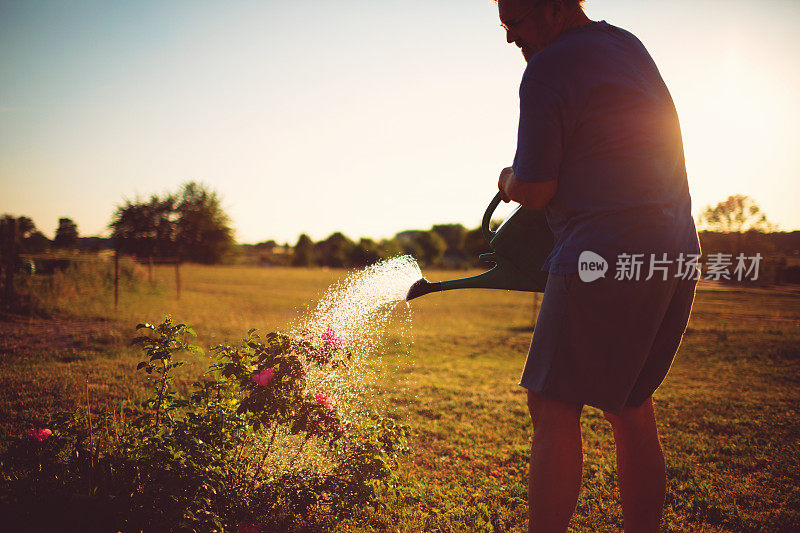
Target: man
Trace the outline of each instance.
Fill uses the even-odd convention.
[[[499,15],[509,42],[520,47],[527,64],[520,87],[520,114],[517,150],[513,166],[503,170],[498,183],[503,198],[533,209],[544,208],[556,242],[543,268],[550,274],[520,385],[528,389],[528,405],[534,428],[529,473],[529,532],[564,532],[574,511],[581,482],[582,456],[580,417],[584,404],[600,408],[612,426],[626,533],[657,532],[665,497],[665,465],[654,416],[652,394],[666,376],[688,322],[699,270],[686,259],[700,253],[690,203],[679,123],[672,99],[652,59],[637,38],[625,30],[586,18],[579,0],[499,0]],[[578,277],[581,253],[594,252],[608,262],[610,273],[599,279]],[[638,259],[642,275],[633,276],[634,270],[613,272],[623,263],[634,267]]]

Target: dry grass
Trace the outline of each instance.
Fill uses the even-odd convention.
[[[526,468],[531,430],[523,390],[517,384],[531,337],[531,294],[481,290],[435,294],[412,302],[413,330],[408,338],[400,330],[391,330],[375,388],[389,414],[415,429],[414,452],[402,466],[400,492],[384,497],[388,507],[341,525],[341,531],[523,531],[525,526]],[[664,529],[668,531],[800,531],[800,475],[795,464],[800,454],[800,299],[796,293],[750,288],[734,290],[703,283],[698,293],[693,318],[671,373],[654,398],[670,474]],[[124,346],[138,321],[160,321],[166,313],[195,326],[204,345],[235,341],[251,327],[267,330],[281,329],[321,296],[329,284],[347,274],[343,271],[183,266],[181,301],[174,300],[174,274],[170,267],[157,267],[158,290],[143,289],[122,295],[118,311],[112,309],[107,295],[79,295],[57,303],[65,318],[3,324],[0,339],[0,421],[6,435],[36,420],[45,422],[51,410],[80,397],[88,373],[93,401],[141,395],[143,384],[132,369],[138,355]],[[572,529],[576,531],[618,531],[622,529],[610,428],[596,409],[584,409],[584,484]],[[440,279],[465,273],[433,272],[430,277]],[[186,369],[187,379],[201,368],[200,362]]]

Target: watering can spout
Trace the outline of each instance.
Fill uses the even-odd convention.
[[[423,277],[414,283],[410,288],[405,301],[409,301],[418,297],[434,292],[442,290],[441,282],[437,282],[431,283]]]
[[[408,301],[433,292],[464,288],[484,288],[538,292],[543,292],[548,274],[540,269],[553,246],[553,235],[548,227],[543,210],[530,210],[520,207],[494,232],[489,227],[492,214],[501,201],[499,192],[487,208],[481,228],[492,252],[480,256],[481,260],[489,261],[495,264],[493,268],[475,276],[432,283],[423,277],[410,287],[406,299]]]
[[[417,281],[410,287],[406,299],[408,301],[430,293],[448,290],[470,288],[502,289],[535,292],[543,292],[544,285],[537,276],[528,276],[512,265],[504,263],[498,263],[494,268],[475,276],[438,282],[430,282],[424,278]]]

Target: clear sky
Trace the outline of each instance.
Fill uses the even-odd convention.
[[[240,242],[293,241],[304,231],[316,240],[340,230],[352,237],[388,237],[404,229],[426,229],[435,223],[459,222],[474,228],[495,191],[498,172],[513,159],[518,107],[517,90],[524,63],[517,48],[506,43],[495,5],[487,0],[420,0],[182,1],[156,2],[0,0],[0,212],[29,216],[51,238],[59,217],[73,217],[82,235],[104,235],[114,209],[123,199],[175,190],[186,180],[200,180],[219,192]],[[587,0],[587,15],[632,30],[650,50],[675,99],[682,125],[694,212],[738,193],[751,196],[783,230],[800,229],[800,0]]]

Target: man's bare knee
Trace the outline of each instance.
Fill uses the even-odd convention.
[[[652,403],[652,398],[649,398],[639,406],[633,407],[625,406],[619,414],[603,411],[603,415],[610,423],[614,428],[638,426],[644,424],[648,424],[652,422],[654,418]]]
[[[546,397],[528,390],[527,401],[530,416],[535,428],[538,423],[547,423],[551,420],[567,420],[579,418],[582,410],[583,405],[575,403],[561,401]]]

